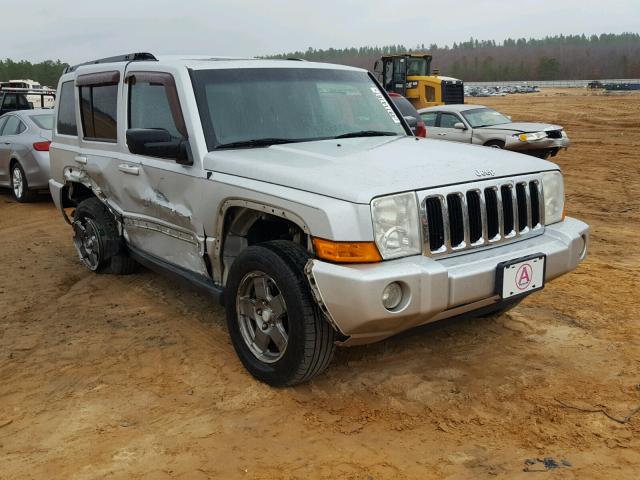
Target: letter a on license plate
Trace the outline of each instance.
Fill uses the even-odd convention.
[[[500,294],[502,299],[506,299],[526,294],[544,287],[546,255],[542,254],[536,254],[516,259],[498,264],[496,274],[496,293]]]

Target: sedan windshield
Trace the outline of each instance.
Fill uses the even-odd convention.
[[[400,120],[376,85],[365,72],[342,70],[303,68],[247,68],[243,69],[221,69],[194,71],[192,75],[196,98],[209,150],[220,148],[253,148],[277,144],[339,138],[396,135],[407,135]]]
[[[511,123],[510,119],[501,113],[489,108],[479,108],[462,112],[463,115],[472,128],[476,128]]]

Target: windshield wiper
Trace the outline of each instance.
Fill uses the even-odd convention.
[[[400,135],[396,132],[385,131],[369,130],[361,130],[363,131],[358,131],[342,134],[332,138],[338,139],[349,138],[362,137],[385,136],[396,136]]]
[[[215,147],[215,149],[222,149],[245,148],[253,148],[262,147],[281,144],[292,143],[307,141],[307,139],[298,139],[276,138],[261,138],[259,139],[253,139],[220,144]]]

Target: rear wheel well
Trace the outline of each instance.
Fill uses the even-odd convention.
[[[81,183],[73,182],[69,182],[63,187],[62,196],[63,208],[72,207],[76,207],[79,203],[88,198],[94,197],[96,196],[90,188]]]
[[[306,250],[310,250],[310,238],[301,226],[289,219],[277,215],[275,209],[270,209],[273,213],[264,212],[244,207],[231,207],[225,213],[220,255],[222,274],[225,284],[227,275],[236,257],[247,247],[274,240],[286,240],[302,246]]]

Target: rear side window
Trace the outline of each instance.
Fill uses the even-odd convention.
[[[26,128],[22,122],[20,121],[18,117],[11,115],[7,120],[3,128],[2,135],[16,135],[22,133]]]
[[[116,141],[117,137],[117,102],[118,84],[109,84],[107,85],[88,85],[80,87],[80,101],[82,125],[84,138],[101,141]]]
[[[430,126],[434,127],[436,123],[437,113],[438,112],[424,112],[426,113],[421,113],[420,115],[425,124],[425,126]]]
[[[53,126],[53,115],[49,114],[42,115],[33,115],[29,118],[40,128],[46,130],[52,130]]]
[[[77,125],[75,111],[74,81],[67,81],[62,84],[61,89],[60,96],[58,103],[57,132],[60,134],[77,136]]]
[[[16,108],[17,106],[17,95],[15,94],[8,94],[4,96],[3,108]]]

